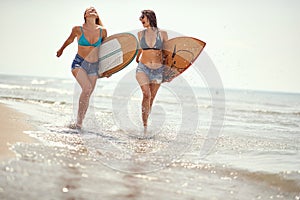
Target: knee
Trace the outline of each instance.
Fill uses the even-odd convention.
[[[83,87],[82,90],[82,94],[86,96],[90,96],[93,90],[92,86],[90,85]]]
[[[143,98],[146,99],[150,99],[151,98],[151,94],[150,91],[143,91]]]

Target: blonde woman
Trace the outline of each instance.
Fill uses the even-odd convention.
[[[107,31],[104,27],[95,8],[94,7],[90,7],[85,10],[84,15],[84,24],[81,26],[74,26],[70,35],[59,50],[57,52],[57,57],[61,56],[65,48],[73,42],[75,38],[77,38],[78,46],[78,50],[76,55],[72,63],[71,68],[72,73],[75,78],[79,84],[82,90],[79,99],[79,104],[76,122],[74,124],[70,124],[68,128],[77,129],[81,129],[86,112],[88,108],[89,104],[90,97],[95,87],[98,76],[98,55],[95,49],[99,47],[106,36],[107,38]]]

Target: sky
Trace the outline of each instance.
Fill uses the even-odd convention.
[[[84,12],[87,7],[94,6],[97,10],[104,25],[108,31],[108,35],[142,28],[139,18],[142,9],[153,9],[157,16],[158,26],[163,29],[174,31],[184,35],[198,38],[206,42],[205,51],[213,62],[222,81],[224,88],[237,89],[294,92],[300,93],[300,14],[299,10],[300,4],[299,0],[207,0],[187,0],[183,1],[159,0],[144,1],[140,0],[102,0],[92,1],[66,0],[62,1],[56,0],[49,1],[43,0],[5,0],[0,2],[0,24],[1,30],[0,35],[1,53],[0,74],[4,74],[73,78],[70,72],[70,66],[76,53],[77,47],[76,41],[66,48],[63,55],[59,58],[56,57],[56,52],[62,45],[69,35],[73,26],[82,25]],[[137,65],[133,63],[126,68],[133,68]]]

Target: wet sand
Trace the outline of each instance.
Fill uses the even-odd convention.
[[[33,127],[29,124],[28,123],[27,116],[22,113],[21,113],[16,110],[5,105],[0,103],[0,160],[8,159],[13,157],[15,156],[14,152],[10,150],[10,146],[18,142],[24,142],[29,143],[34,141],[34,138],[30,137],[30,136],[25,134],[24,131],[28,130],[32,130]]]

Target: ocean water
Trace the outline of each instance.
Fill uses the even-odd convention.
[[[67,125],[75,119],[80,88],[73,80],[67,79],[0,75],[0,101],[28,115],[27,121],[37,127],[33,130],[24,131],[39,141],[32,144],[18,143],[11,146],[17,157],[0,163],[0,199],[179,199],[291,199],[295,200],[300,199],[300,94],[281,93],[256,91],[220,90],[191,86],[182,80],[162,85],[157,95],[149,120],[149,133],[143,138],[140,107],[142,97],[138,85],[132,76],[129,72],[128,76],[118,81],[112,78],[99,80],[91,100],[89,109],[81,131],[67,129]]]

